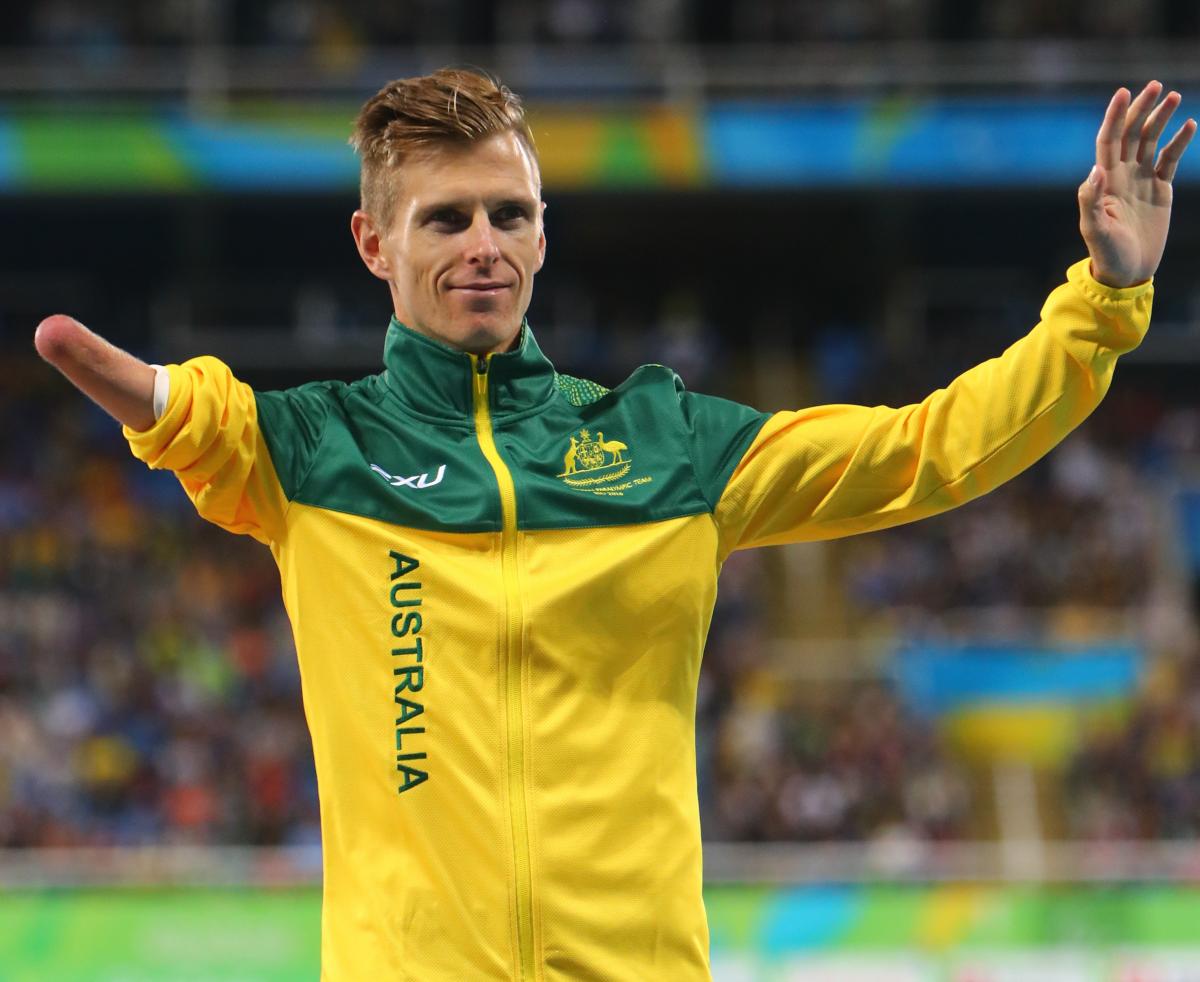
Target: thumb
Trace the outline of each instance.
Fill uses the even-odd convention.
[[[1106,179],[1105,171],[1099,165],[1095,165],[1084,182],[1079,186],[1078,193],[1080,209],[1081,229],[1085,236],[1098,227],[1099,221],[1103,214],[1103,198]]]

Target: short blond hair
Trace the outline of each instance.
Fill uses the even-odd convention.
[[[445,145],[467,145],[498,133],[514,132],[528,151],[536,172],[538,160],[534,140],[519,97],[497,79],[479,70],[444,68],[429,75],[390,81],[364,104],[357,117],[349,142],[361,159],[360,183],[361,207],[386,229],[391,223],[396,204],[395,181],[389,179],[390,174],[412,155]]]

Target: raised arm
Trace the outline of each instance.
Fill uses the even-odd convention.
[[[1068,269],[1068,281],[1049,296],[1037,326],[999,357],[972,368],[918,404],[902,407],[822,406],[774,414],[761,427],[735,467],[714,510],[723,554],[733,549],[854,534],[923,518],[962,504],[1008,480],[1045,454],[1093,410],[1108,388],[1117,357],[1137,345],[1149,325],[1153,277],[1163,253],[1168,230],[1175,170],[1198,125],[1189,118],[1160,150],[1157,144],[1181,98],[1173,91],[1159,102],[1162,84],[1151,81],[1135,99],[1123,88],[1112,97],[1096,137],[1096,164],[1079,189],[1080,227],[1090,255]]]
[[[64,315],[52,315],[41,322],[35,332],[34,344],[41,357],[56,368],[81,391],[117,420],[135,431],[148,430],[154,423],[153,398],[156,372],[150,365],[116,347],[72,318]]]

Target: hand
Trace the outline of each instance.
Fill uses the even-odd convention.
[[[1152,80],[1132,102],[1129,90],[1121,87],[1111,100],[1096,139],[1096,164],[1088,178],[1079,188],[1080,230],[1090,252],[1093,278],[1112,287],[1126,287],[1150,280],[1160,263],[1168,231],[1172,198],[1172,180],[1179,162],[1198,126],[1190,117],[1155,158],[1158,140],[1182,97],[1172,90],[1155,106],[1163,85]]]

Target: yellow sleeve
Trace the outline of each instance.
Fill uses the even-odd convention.
[[[1067,270],[1067,282],[1050,293],[1036,327],[1001,356],[974,367],[920,403],[900,408],[830,405],[776,413],[765,424],[732,473],[715,510],[724,555],[738,548],[832,538],[896,525],[945,511],[991,490],[1033,464],[1092,412],[1108,389],[1117,356],[1137,346],[1150,325],[1152,282],[1119,290],[1093,280],[1086,258]]]
[[[278,480],[258,423],[255,395],[249,386],[235,378],[226,364],[211,356],[204,356],[166,366],[170,379],[169,399],[164,413],[149,430],[136,431],[124,426],[123,432],[135,456],[153,468],[173,471],[202,517],[233,532],[247,534],[267,544],[282,540],[287,502]]]

